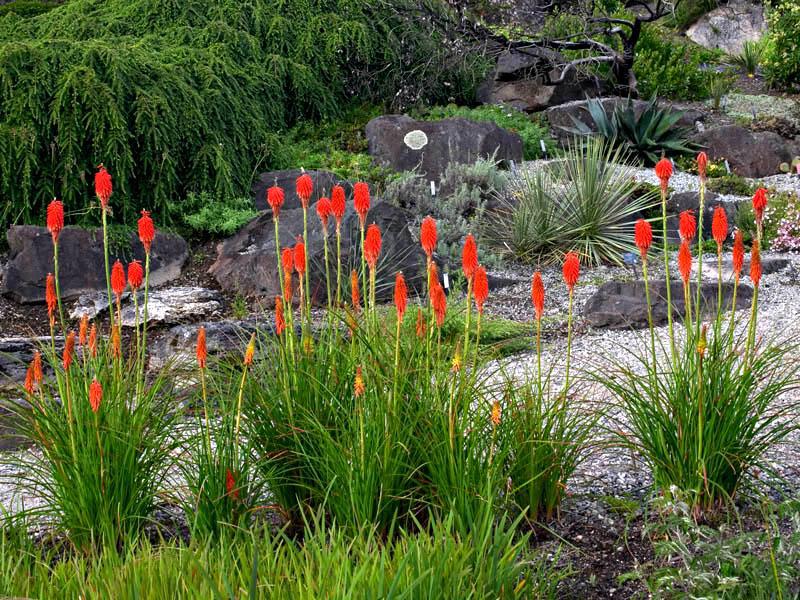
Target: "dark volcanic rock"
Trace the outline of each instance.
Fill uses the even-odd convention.
[[[593,327],[605,327],[615,329],[644,328],[648,326],[647,306],[643,281],[623,282],[612,281],[604,283],[587,302],[584,309],[584,317]],[[650,281],[650,292],[654,325],[661,325],[667,322],[666,281]],[[702,283],[701,292],[701,299],[706,315],[716,310],[718,289],[717,283]],[[685,311],[683,284],[679,281],[671,281],[671,292],[674,316],[682,318]],[[750,305],[753,291],[749,286],[740,285],[737,294],[737,308],[745,308]],[[723,285],[723,306],[730,307],[734,285],[726,281]],[[696,285],[692,284],[692,299],[696,291]]]
[[[23,225],[11,227],[8,232],[9,258],[0,293],[22,303],[44,302],[46,274],[53,271],[53,248],[50,234],[45,227]],[[62,299],[73,299],[87,292],[106,289],[103,250],[102,230],[67,227],[62,232],[59,239],[59,277]],[[152,245],[150,283],[154,287],[177,278],[188,255],[187,243],[177,235],[158,231]],[[128,256],[144,261],[144,251],[136,233],[132,232]],[[117,257],[110,256],[111,263]]]
[[[784,162],[789,162],[800,153],[800,145],[795,141],[786,140],[776,133],[768,131],[753,132],[746,128],[735,125],[726,125],[708,129],[694,136],[693,141],[702,146],[711,160],[727,159],[731,170],[740,176],[754,178],[764,177],[780,173],[780,165]]]
[[[672,193],[667,202],[667,210],[668,216],[667,221],[668,235],[671,241],[680,241],[678,233],[679,214],[686,210],[694,210],[695,217],[699,217],[699,192],[694,191]],[[703,231],[704,239],[710,239],[712,234],[711,229],[714,210],[719,205],[725,209],[728,221],[728,229],[729,235],[733,230],[736,216],[739,206],[739,202],[729,201],[720,201],[719,196],[712,192],[706,192],[703,220]]]
[[[450,163],[472,163],[480,158],[493,156],[500,161],[521,161],[523,157],[523,146],[520,136],[489,122],[477,122],[459,118],[428,122],[415,120],[405,115],[388,115],[374,118],[365,126],[370,153],[376,163],[397,171],[415,170],[437,181]]]
[[[296,179],[304,172],[300,169],[293,169],[289,170],[275,171],[261,173],[252,188],[255,205],[258,210],[265,210],[269,208],[266,202],[266,190],[276,184],[284,190],[285,196],[286,208],[292,208],[300,206],[300,200],[296,193]],[[314,193],[312,197],[313,202],[324,196],[330,196],[330,191],[333,185],[341,184],[349,196],[353,186],[348,182],[342,182],[334,173],[326,171],[310,170],[305,172],[312,178]]]

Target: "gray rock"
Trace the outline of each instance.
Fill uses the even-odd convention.
[[[679,214],[686,210],[693,210],[696,218],[699,218],[699,192],[695,191],[673,193],[667,201],[668,216],[667,221],[668,235],[671,241],[679,241],[678,227],[679,223]],[[714,210],[719,205],[725,209],[728,221],[728,235],[733,231],[737,211],[741,202],[745,202],[745,198],[738,201],[722,201],[716,193],[706,191],[705,206],[703,217],[703,233],[704,239],[710,239]]]
[[[584,317],[593,327],[616,329],[639,329],[648,327],[647,305],[643,281],[622,282],[618,281],[611,281],[603,284],[587,302],[584,309]],[[650,292],[654,325],[661,325],[667,322],[666,281],[650,281]],[[704,282],[701,287],[701,299],[704,314],[710,314],[716,311],[718,287],[716,283]],[[683,284],[679,281],[671,281],[671,291],[674,317],[683,317],[685,310]],[[749,307],[752,297],[752,287],[740,285],[737,294],[737,309]],[[729,308],[731,303],[734,286],[731,282],[723,282],[723,306]],[[693,282],[692,289],[693,299],[696,292],[696,286]]]
[[[249,297],[264,297],[269,305],[280,292],[279,269],[277,264],[272,213],[264,213],[249,223],[236,234],[219,244],[217,261],[208,269],[223,289]],[[407,225],[413,220],[408,212],[375,198],[367,219],[368,223],[375,223],[380,227],[382,235],[382,250],[378,268],[378,298],[390,298],[395,272],[402,270],[411,289],[421,289],[425,261],[424,255],[412,238]],[[309,208],[307,255],[311,293],[315,303],[322,304],[326,298],[323,237],[320,223],[313,206]],[[350,269],[360,265],[360,237],[357,217],[349,200],[342,226],[342,286],[347,291]],[[296,236],[303,234],[302,209],[282,210],[280,217],[279,243],[281,247],[294,246]],[[329,237],[330,267],[332,284],[335,288],[336,257],[334,228],[331,224]],[[343,297],[347,297],[347,292],[343,291]]]
[[[266,190],[276,184],[284,190],[285,196],[285,205],[287,209],[300,206],[300,201],[296,193],[296,179],[304,172],[300,169],[265,172],[259,175],[252,187],[255,205],[258,210],[265,210],[269,208],[266,202]],[[311,202],[314,202],[325,195],[329,197],[331,188],[338,184],[343,185],[348,196],[353,188],[349,182],[342,182],[333,172],[313,170],[306,171],[312,179],[314,192]]]
[[[9,258],[0,293],[20,303],[36,303],[45,301],[45,281],[47,273],[53,271],[53,249],[51,236],[45,227],[22,225],[11,227],[8,232]],[[103,250],[102,230],[67,227],[61,233],[59,240],[59,278],[62,299],[74,299],[87,292],[106,289]],[[177,235],[158,231],[152,245],[150,282],[152,286],[157,286],[177,278],[188,256],[187,243]],[[144,260],[144,251],[136,233],[131,232],[130,249],[126,254],[135,259]],[[111,256],[111,263],[117,257]]]
[[[521,161],[523,157],[523,146],[520,136],[489,122],[477,122],[459,118],[428,122],[415,120],[405,115],[388,115],[374,118],[365,126],[370,153],[376,163],[399,172],[415,170],[437,181],[450,163],[470,164],[478,159],[493,156],[499,161]]]
[[[729,0],[727,3],[701,16],[686,32],[686,36],[696,43],[710,49],[719,49],[731,55],[737,55],[742,53],[745,41],[759,41],[767,28],[763,5],[747,0]]]
[[[222,311],[222,297],[219,292],[200,287],[186,287],[169,287],[150,291],[148,299],[148,323],[174,324],[203,317],[213,317]],[[105,292],[95,292],[80,296],[69,316],[73,319],[80,319],[85,313],[91,320],[108,309],[107,296]],[[126,293],[123,298],[122,311],[122,326],[127,327],[134,327],[136,323],[136,310],[130,294]],[[140,291],[137,297],[139,305],[139,321],[143,318],[144,293]]]
[[[762,255],[761,259],[762,275],[769,275],[781,272],[787,269],[791,266],[791,261],[787,258],[776,256],[766,256]],[[705,259],[703,263],[703,275],[716,282],[718,272],[718,264],[716,259]],[[728,256],[724,256],[722,262],[722,277],[723,281],[733,279],[732,257]],[[746,253],[742,271],[742,278],[747,277],[750,269],[750,261],[749,254]]]
[[[14,337],[0,338],[0,390],[8,390],[16,388],[24,382],[28,365],[33,358],[35,351],[50,344],[50,336],[42,337]],[[63,337],[58,336],[55,340],[57,353],[61,351],[64,341]],[[47,369],[46,361],[43,361],[43,369]]]
[[[754,133],[743,127],[735,125],[725,125],[719,127],[709,128],[693,137],[693,141],[702,146],[711,160],[720,160],[727,159],[732,171],[742,177],[759,178],[780,173],[780,165],[784,162],[791,162],[794,156],[800,154],[800,146],[797,142],[785,139],[773,132],[766,131]]]

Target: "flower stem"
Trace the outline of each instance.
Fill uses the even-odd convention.
[[[671,352],[674,362],[677,362],[677,357],[675,347],[672,313],[671,284],[669,261],[669,255],[667,231],[666,198],[666,190],[663,184],[661,190],[662,219],[663,251],[666,285],[667,307],[668,326]]]
[[[109,312],[113,312],[113,307],[110,280],[109,253],[108,244],[107,221],[107,212],[105,207],[101,206],[102,216],[103,239],[104,249],[104,259],[107,289]]]

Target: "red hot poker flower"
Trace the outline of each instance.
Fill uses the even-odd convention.
[[[293,250],[293,256],[294,268],[300,275],[302,277],[306,270],[306,258],[305,245],[300,236],[298,236]]]
[[[573,290],[578,280],[580,271],[580,263],[578,255],[574,252],[568,252],[565,257],[562,272],[564,280],[570,292]]]
[[[34,392],[33,369],[32,364],[28,366],[24,383],[24,388],[28,395],[32,395]]]
[[[679,233],[681,240],[691,241],[695,237],[697,224],[696,219],[692,210],[686,210],[680,213],[679,224]]]
[[[201,326],[198,330],[196,348],[196,355],[199,369],[205,369],[207,362],[207,354],[206,331],[204,326]]]
[[[138,221],[138,232],[139,238],[144,247],[146,254],[149,254],[151,249],[151,245],[155,237],[155,229],[153,221],[150,216],[150,212],[146,210],[142,210],[140,219]]]
[[[283,189],[274,184],[272,187],[268,188],[266,195],[267,195],[267,202],[273,212],[273,217],[278,219],[281,208],[284,202],[284,197],[285,197]]]
[[[101,206],[104,210],[107,208],[108,202],[112,193],[112,180],[111,176],[105,168],[103,164],[100,164],[97,172],[94,177],[95,193],[101,204]]]
[[[98,379],[94,379],[90,385],[89,390],[89,400],[92,411],[96,414],[100,407],[102,399],[103,394],[103,390],[101,384],[96,380]]]
[[[716,242],[719,250],[721,248],[728,235],[728,225],[727,214],[725,210],[721,205],[717,205],[714,211],[712,222],[712,236]]]
[[[55,288],[55,279],[52,273],[48,273],[46,277],[46,284],[45,295],[48,314],[52,325],[54,322],[55,312],[57,305],[57,296]]]
[[[98,348],[97,341],[97,329],[95,324],[92,324],[89,335],[88,344],[89,349],[92,357],[96,357]]]
[[[34,354],[33,363],[32,361],[33,369],[33,378],[35,383],[40,384],[43,380],[43,373],[41,353],[37,350]]]
[[[359,217],[362,228],[366,221],[366,217],[370,207],[370,193],[368,184],[364,182],[359,182],[354,185],[353,191],[354,199],[354,207]]]
[[[394,301],[397,313],[398,322],[402,321],[407,308],[407,300],[408,292],[406,283],[402,272],[398,272],[396,276],[394,291]]]
[[[281,257],[282,268],[285,275],[293,273],[294,267],[294,260],[292,248],[287,247],[282,250]]]
[[[421,246],[430,261],[437,244],[437,228],[436,221],[431,216],[428,216],[423,219],[421,226],[420,235]]]
[[[246,366],[252,365],[254,357],[255,349],[255,334],[253,334],[250,339],[244,355],[243,364]]]
[[[743,234],[741,230],[737,230],[734,235],[734,242],[732,254],[732,266],[736,279],[738,280],[743,269],[744,259],[744,252]]]
[[[750,272],[750,278],[754,285],[754,286],[758,287],[762,276],[762,267],[760,255],[760,249],[758,240],[754,240],[751,249]]]
[[[483,266],[479,265],[475,271],[473,285],[474,298],[478,313],[482,313],[484,306],[489,294],[489,289],[487,272]]]
[[[420,339],[424,338],[427,330],[425,319],[421,307],[418,307],[417,316],[415,327],[416,336]]]
[[[81,347],[85,346],[87,342],[88,329],[88,325],[89,321],[88,314],[84,313],[81,319],[79,327],[79,337],[78,342]]]
[[[120,333],[119,328],[113,326],[111,336],[111,351],[112,357],[117,358],[121,358],[121,344]]]
[[[661,188],[664,192],[667,189],[669,180],[673,173],[673,167],[671,161],[663,157],[655,166],[655,173],[661,183]]]
[[[531,296],[532,302],[535,312],[536,319],[539,320],[542,318],[544,309],[545,291],[543,282],[540,271],[536,271],[533,275],[531,289]]]
[[[128,266],[128,283],[134,291],[140,288],[143,282],[144,272],[141,263],[137,260],[133,260]]]
[[[678,267],[685,286],[688,285],[691,276],[692,262],[692,256],[688,241],[685,238],[681,243],[678,255]]]
[[[703,151],[698,154],[696,159],[698,170],[699,177],[703,180],[706,178],[706,174],[708,162],[708,158],[707,153]]]
[[[235,500],[239,500],[239,491],[236,485],[235,477],[234,476],[230,469],[226,469],[225,482],[226,491],[226,495],[233,498]]]
[[[62,359],[63,363],[64,370],[68,371],[72,361],[74,351],[75,343],[75,331],[70,331],[67,336],[65,343]]]
[[[478,266],[478,254],[476,241],[472,234],[466,236],[462,253],[462,270],[468,281],[472,279]]]
[[[345,194],[344,187],[337,185],[331,189],[331,212],[336,220],[337,227],[340,227],[346,209]]]
[[[354,383],[354,396],[358,397],[362,396],[365,392],[365,385],[361,366],[358,366],[356,372]]]
[[[64,226],[64,212],[63,203],[55,198],[47,207],[47,215],[46,220],[47,228],[51,234],[54,244],[58,244],[58,237]]]
[[[442,286],[437,279],[434,286],[431,289],[430,293],[432,305],[436,320],[437,326],[440,327],[443,325],[446,314],[447,302],[446,295]]]
[[[767,191],[763,188],[758,188],[755,193],[752,200],[752,204],[757,222],[760,223],[763,219],[764,211],[767,205]]]
[[[112,290],[117,297],[118,301],[126,287],[126,280],[125,271],[120,261],[116,260],[111,270],[111,284]]]
[[[275,326],[276,332],[278,336],[282,335],[285,330],[286,326],[283,304],[282,300],[279,296],[275,296]]]
[[[309,174],[304,172],[296,180],[296,192],[304,209],[308,209],[309,202],[313,192],[313,181]]]
[[[381,233],[379,227],[373,223],[367,229],[364,245],[364,257],[371,270],[375,270],[380,253],[382,244]]]
[[[644,259],[645,259],[648,251],[652,244],[653,238],[652,226],[649,222],[643,219],[639,219],[636,223],[634,229],[634,235],[635,243]]]
[[[357,272],[354,268],[351,272],[350,281],[351,279],[351,301],[353,309],[357,312],[360,308],[359,278]]]
[[[331,200],[326,197],[322,197],[316,204],[316,212],[321,222],[324,234],[327,235],[328,229],[328,221],[332,211]]]

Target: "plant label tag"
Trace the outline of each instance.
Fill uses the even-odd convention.
[[[731,171],[729,163],[727,159],[725,159],[724,162],[725,167],[727,174],[731,174]]]
[[[436,194],[436,185],[434,181],[432,179],[430,182],[430,188],[431,196],[435,196]]]
[[[449,286],[449,277],[447,272],[443,273],[443,278],[444,288],[448,290],[450,289]]]
[[[540,147],[544,157],[546,158],[547,156],[547,150],[543,139],[540,139]]]

